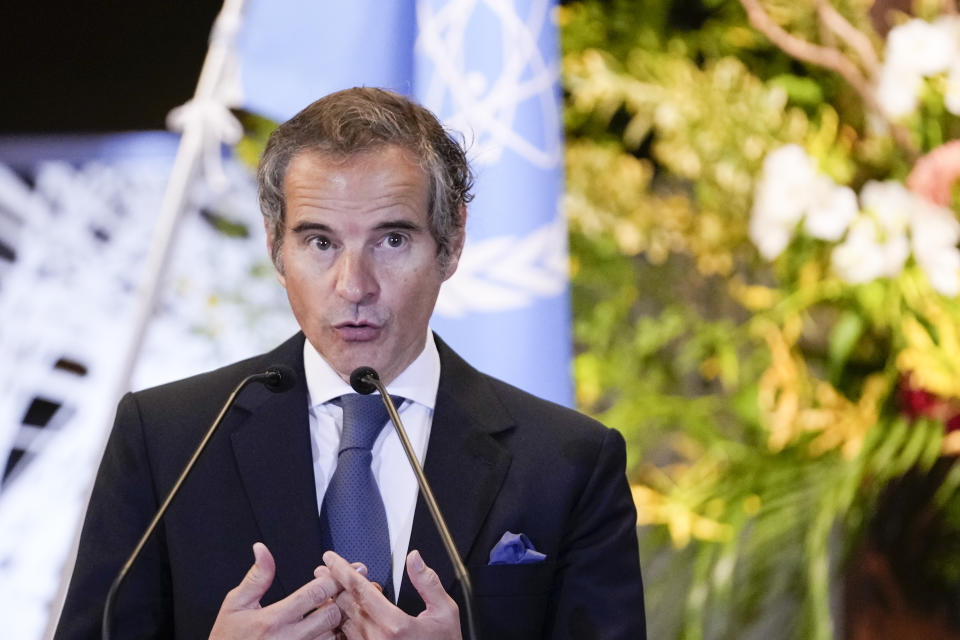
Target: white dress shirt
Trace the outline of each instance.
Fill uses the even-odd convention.
[[[389,420],[372,447],[372,469],[384,503],[389,531],[395,602],[399,594],[419,488],[396,432]],[[311,447],[319,512],[329,482],[336,468],[342,428],[342,408],[330,401],[355,392],[316,351],[309,341],[304,341],[304,367],[308,392]],[[416,359],[388,385],[388,393],[405,398],[398,411],[417,459],[423,464],[431,428],[440,374],[440,359],[432,333],[428,331],[424,349]]]

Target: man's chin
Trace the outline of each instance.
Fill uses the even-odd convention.
[[[381,370],[383,365],[376,356],[378,349],[373,348],[369,349],[359,349],[355,350],[351,349],[351,353],[343,355],[330,363],[344,381],[349,381],[350,376],[354,370],[360,367],[370,367],[374,369],[382,376],[383,374]]]
[[[343,380],[349,382],[350,375],[358,366],[370,367],[377,371],[382,381],[387,384],[407,366],[410,362],[401,362],[400,354],[396,353],[396,346],[391,343],[385,345],[384,340],[368,341],[346,341],[340,340],[334,345],[326,345],[335,347],[329,355],[321,351],[321,355]]]

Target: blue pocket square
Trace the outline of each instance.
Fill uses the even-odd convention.
[[[489,565],[508,564],[529,564],[545,561],[546,555],[535,550],[530,540],[525,534],[506,531],[501,538],[491,550],[489,556]]]

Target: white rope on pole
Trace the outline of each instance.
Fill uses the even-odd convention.
[[[237,70],[234,50],[235,40],[241,24],[244,0],[225,0],[211,30],[210,42],[193,98],[170,112],[167,119],[168,128],[181,131],[181,138],[167,185],[134,301],[132,328],[125,346],[122,363],[117,372],[109,405],[114,406],[128,389],[156,306],[190,189],[201,167],[212,189],[221,189],[227,185],[220,162],[223,143],[234,144],[242,137],[242,127],[229,110],[228,102],[238,98],[235,78],[229,77]],[[51,638],[61,611],[76,555],[80,522],[71,552],[62,572],[59,589],[50,611],[50,621],[44,637]],[[109,428],[103,430],[103,448],[109,434]]]
[[[127,355],[118,380],[118,389],[114,399],[118,400],[129,384],[157,301],[178,226],[197,167],[202,157],[210,158],[211,149],[219,160],[222,142],[236,143],[242,133],[242,129],[223,101],[225,75],[232,52],[233,43],[240,24],[243,0],[226,0],[213,26],[209,49],[203,65],[194,97],[184,105],[173,110],[168,118],[168,124],[182,129],[182,137],[161,206],[160,214],[147,257],[144,272],[134,303],[133,335],[126,350]],[[217,163],[216,177],[222,178],[222,171]]]

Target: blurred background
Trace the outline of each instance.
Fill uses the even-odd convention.
[[[0,614],[7,637],[43,638],[56,611],[86,497],[119,394],[214,367],[271,348],[296,330],[265,250],[252,170],[270,128],[324,93],[354,85],[385,86],[417,98],[463,135],[478,175],[466,253],[456,277],[444,286],[432,326],[477,367],[601,419],[626,437],[652,638],[952,638],[960,636],[960,434],[960,228],[954,184],[960,165],[960,20],[954,2],[721,0],[441,1],[314,3],[293,1],[120,3],[102,1],[7,8],[0,30],[0,46],[7,49],[0,104],[0,363]]]

